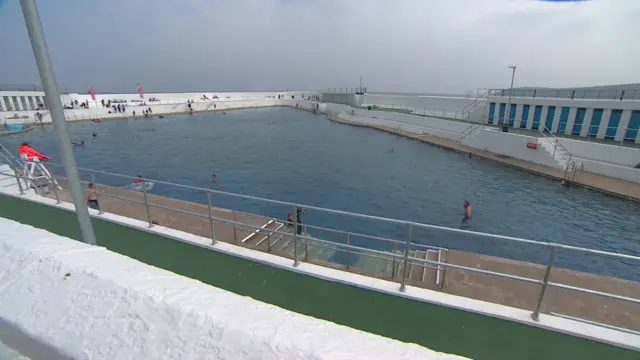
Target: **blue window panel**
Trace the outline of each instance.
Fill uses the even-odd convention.
[[[557,133],[560,134],[564,134],[567,125],[569,113],[570,111],[570,107],[562,107],[561,110],[560,117],[560,121],[559,128]]]
[[[517,104],[511,104],[510,107],[509,115],[508,120],[508,125],[513,126],[516,114]]]
[[[594,109],[593,113],[589,130],[589,136],[596,136],[598,133],[604,110],[602,109]]]
[[[616,135],[617,131],[622,115],[623,110],[612,110],[611,116],[607,124],[607,130],[606,128],[605,138],[614,139]]]
[[[575,119],[572,130],[572,135],[576,134],[578,135],[580,134],[582,129],[582,125],[583,125],[586,112],[586,108],[577,108]]]
[[[554,106],[549,106],[548,109],[547,116],[545,124],[546,129],[550,132],[552,131],[553,123],[555,115],[556,107]]]
[[[632,141],[636,141],[635,140],[638,134],[638,131],[640,127],[640,111],[636,110],[633,110],[631,116],[630,120],[626,131],[625,134],[624,140]]]
[[[522,115],[520,124],[520,128],[526,128],[530,110],[530,105],[523,105]]]
[[[506,105],[507,104],[501,103],[499,107],[499,112],[498,123],[501,124],[504,122]]]
[[[543,106],[541,105],[536,105],[534,109],[534,115],[532,127],[534,129],[538,129],[540,124],[541,117]]]
[[[495,107],[496,104],[493,102],[489,104],[488,122],[489,124],[493,124],[494,121]]]

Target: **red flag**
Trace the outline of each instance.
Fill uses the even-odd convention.
[[[137,88],[141,99],[145,99],[144,98],[142,87],[140,83],[137,83]]]
[[[96,99],[95,93],[93,88],[92,85],[89,85],[88,88],[90,93],[93,100],[95,101]]]

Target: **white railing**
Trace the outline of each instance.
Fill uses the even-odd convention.
[[[465,119],[463,111],[431,108],[423,108],[392,104],[364,104],[360,107],[365,108],[371,107],[371,111],[389,111],[421,116],[437,117],[461,120]]]
[[[488,89],[478,89],[476,95],[476,97],[473,102],[467,105],[462,109],[463,119],[464,119],[468,120],[471,113],[478,105],[480,103],[486,100],[490,94],[490,90]]]
[[[555,135],[547,128],[543,125],[539,131],[543,136],[544,139],[551,145],[552,145],[554,150],[552,155],[555,159],[556,152],[557,154],[558,152],[565,161],[567,166],[572,159],[572,154],[566,149]],[[545,129],[551,136],[551,138],[545,134]]]

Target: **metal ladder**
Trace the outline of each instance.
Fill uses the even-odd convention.
[[[577,183],[576,176],[579,170],[580,171],[584,171],[584,163],[580,162],[576,164],[575,160],[570,160],[566,165],[563,177],[563,184],[571,185],[572,184]],[[569,180],[569,174],[571,178]]]

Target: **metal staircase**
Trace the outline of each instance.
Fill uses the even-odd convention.
[[[478,89],[474,101],[471,103],[466,105],[462,110],[462,119],[469,121],[470,116],[473,111],[480,105],[485,105],[487,99],[490,94],[491,90],[489,89]]]
[[[583,163],[576,163],[575,159],[573,159],[573,155],[567,150],[559,139],[544,125],[539,131],[543,135],[542,140],[540,143],[541,147],[551,155],[560,167],[564,169],[563,183],[568,184],[576,182],[577,173],[583,170]],[[548,137],[546,133],[550,135]]]
[[[36,159],[32,160],[28,160],[23,156],[20,158],[16,158],[7,148],[0,144],[0,155],[4,161],[8,164],[15,174],[20,177],[22,187],[25,189],[34,189],[36,193],[43,194],[48,193],[51,186],[55,186],[57,190],[62,190],[62,188],[54,178],[46,167],[45,164]]]
[[[461,132],[459,143],[462,145],[464,140],[471,137],[477,129],[483,126],[483,124],[471,124]]]

